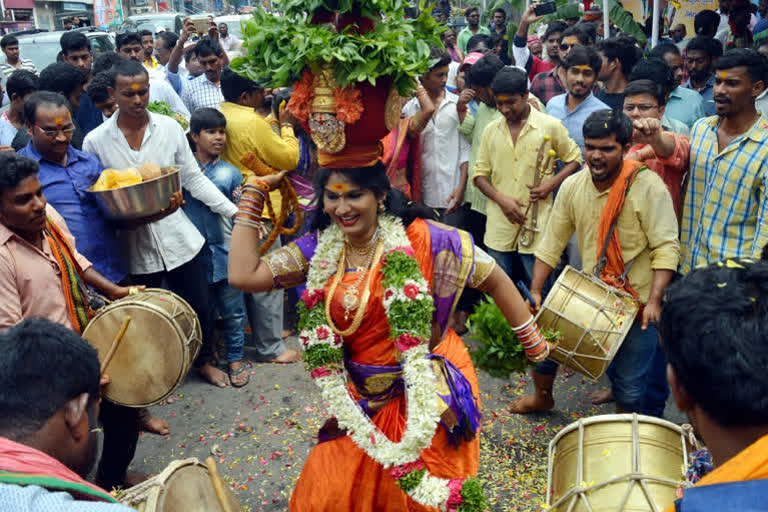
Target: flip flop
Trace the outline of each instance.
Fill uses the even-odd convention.
[[[234,387],[239,388],[243,387],[249,383],[249,377],[241,384],[237,384],[233,381],[232,377],[240,374],[247,370],[246,365],[242,364],[238,369],[233,369],[230,367],[228,367],[228,374],[230,378],[230,384]]]

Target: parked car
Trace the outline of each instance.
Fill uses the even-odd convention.
[[[130,16],[124,21],[119,30],[120,32],[129,31],[138,31],[146,29],[151,31],[154,34],[158,32],[161,27],[165,30],[169,30],[174,32],[179,35],[183,28],[183,22],[185,15],[173,12],[165,12],[163,13],[139,14]]]
[[[57,31],[53,32],[41,32],[33,34],[18,34],[20,54],[23,58],[31,60],[40,71],[50,64],[57,62],[57,56],[61,50],[60,39],[64,31]],[[81,31],[87,36],[92,46],[94,57],[103,52],[115,51],[114,38],[112,34],[89,27],[75,30]]]

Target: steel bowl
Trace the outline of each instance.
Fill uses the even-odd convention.
[[[103,191],[87,191],[94,199],[97,205],[107,218],[114,220],[127,220],[145,217],[156,214],[170,206],[170,199],[173,194],[181,189],[179,170],[174,167],[161,168],[163,175],[157,178],[132,185]]]

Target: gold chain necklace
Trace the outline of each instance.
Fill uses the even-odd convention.
[[[328,324],[335,333],[343,337],[348,336],[355,332],[359,327],[362,321],[364,313],[370,298],[370,284],[373,273],[372,268],[375,262],[379,261],[383,253],[383,241],[378,241],[375,251],[367,266],[368,274],[360,303],[357,300],[357,288],[350,287],[345,293],[342,299],[342,304],[345,308],[345,321],[348,320],[349,313],[356,308],[356,312],[353,319],[352,323],[348,329],[342,331],[335,324],[332,319],[331,312],[331,304],[336,291],[345,273],[346,247],[342,248],[342,253],[337,266],[337,271],[326,299],[325,306],[325,313]],[[355,305],[349,298],[350,309],[347,308],[347,296],[354,295]],[[362,277],[365,276],[366,271],[362,271],[360,277],[358,277],[358,282],[362,282]]]

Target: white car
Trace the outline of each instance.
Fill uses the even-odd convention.
[[[246,21],[251,18],[251,15],[226,15],[214,18],[214,21],[218,27],[221,23],[227,23],[229,34],[236,37],[242,41],[243,39],[241,23]],[[230,48],[227,52],[228,57],[232,59],[243,55],[241,44],[236,47]]]

